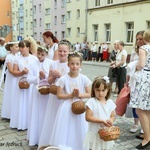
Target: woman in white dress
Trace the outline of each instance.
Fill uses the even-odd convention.
[[[57,91],[57,95],[58,99],[62,100],[62,103],[59,108],[57,114],[54,125],[53,126],[51,137],[49,144],[58,146],[59,145],[69,146],[74,150],[83,150],[83,140],[87,131],[87,123],[85,120],[85,113],[84,113],[77,115],[72,112],[71,107],[73,102],[81,100],[81,102],[83,98],[89,98],[90,96],[90,88],[91,82],[86,76],[79,73],[80,71],[82,60],[82,54],[75,51],[76,52],[71,52],[68,56],[68,65],[70,69],[70,72],[66,74],[59,79],[56,84],[58,87]]]
[[[67,57],[71,47],[71,43],[70,42],[66,40],[63,40],[59,42],[58,47],[58,52],[59,60],[54,61],[54,63],[50,66],[50,70],[49,79],[48,79],[50,84],[55,84],[58,79],[63,75],[69,72],[69,69],[67,63]],[[58,108],[62,101],[57,99],[57,96],[52,94],[50,94],[49,100],[47,105],[46,112],[43,125],[41,134],[39,143],[39,147],[41,146],[48,145],[51,135],[53,126],[57,112]]]
[[[20,89],[18,85],[20,79],[24,77],[25,78],[27,77],[28,73],[28,71],[30,64],[36,60],[37,60],[37,57],[30,54],[29,53],[30,46],[30,42],[25,40],[19,42],[19,47],[21,54],[21,55],[16,58],[14,62],[13,69],[13,75],[17,77],[17,82],[15,86],[13,87],[15,90],[14,100],[12,105],[12,109],[10,123],[10,127],[12,128],[16,128],[19,130],[24,130],[28,128],[28,119],[30,114],[29,113],[30,104],[31,98],[32,84],[29,85],[31,86],[27,89]]]
[[[14,87],[16,84],[17,78],[13,76],[13,65],[16,55],[16,54],[19,50],[18,43],[20,42],[8,42],[6,45],[6,49],[11,52],[6,56],[5,61],[5,63],[7,67],[6,73],[6,77],[4,87],[3,100],[2,104],[2,108],[1,117],[4,118],[10,119],[11,115],[11,110],[14,96],[15,92],[15,88],[11,88],[11,89],[10,91],[10,87]]]
[[[137,71],[140,72],[140,75],[138,79],[136,80],[135,87],[134,91],[131,91],[130,94],[130,101],[129,105],[133,108],[136,108],[136,112],[139,118],[142,128],[144,132],[144,138],[141,143],[137,146],[135,147],[138,149],[143,149],[147,148],[150,144],[150,30],[146,30],[143,35],[144,41],[146,45],[141,46],[139,50],[139,60],[136,66],[136,73]]]
[[[55,37],[51,31],[47,31],[43,33],[43,39],[46,44],[47,44],[47,48],[49,49],[48,56],[48,58],[54,60],[58,60],[58,42],[59,42],[57,38]]]
[[[115,141],[108,141],[106,142],[100,138],[98,133],[99,129],[101,129],[105,127],[109,127],[112,126],[115,119],[115,111],[114,111],[116,107],[115,103],[110,99],[109,99],[111,92],[111,87],[109,79],[107,76],[103,76],[105,77],[98,77],[93,81],[91,93],[91,97],[87,103],[86,104],[86,119],[89,123],[89,127],[84,142],[84,146],[89,150],[111,150],[113,146],[114,142]]]
[[[48,82],[49,68],[53,62],[53,61],[47,58],[48,51],[46,48],[39,46],[38,46],[37,50],[37,54],[38,60],[35,61],[30,65],[27,79],[28,83],[33,84],[32,95],[32,97],[30,111],[29,125],[27,133],[27,139],[29,140],[29,144],[30,146],[38,144],[41,133],[42,128],[44,120],[45,113],[47,105],[47,103],[49,98],[49,94],[45,95],[40,94],[39,90],[38,92],[38,87],[40,84],[47,85],[48,85]]]

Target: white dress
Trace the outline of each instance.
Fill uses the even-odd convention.
[[[97,123],[89,122],[88,132],[87,133],[84,142],[84,147],[85,147],[89,150],[89,149],[96,150],[111,150],[114,144],[114,141],[110,141],[106,142],[101,139],[100,138],[98,132],[98,131],[100,128],[104,128],[104,125],[99,123]],[[94,98],[90,98],[88,102],[86,104],[90,109],[91,111],[92,109],[93,114],[96,118],[100,118],[105,120],[109,119],[112,111],[115,110],[116,106],[114,102],[110,99],[109,98],[106,102],[106,104],[102,104],[101,102]]]
[[[30,112],[29,123],[27,134],[27,138],[29,141],[29,145],[35,145],[39,143],[39,140],[43,124],[45,113],[47,105],[47,103],[49,98],[49,94],[47,95],[42,95],[38,92],[38,88],[37,88],[39,80],[39,71],[43,70],[46,76],[46,80],[48,78],[49,72],[49,68],[53,61],[47,58],[44,58],[46,59],[42,62],[39,62],[39,60],[37,60],[33,63],[30,66],[28,75],[27,80],[30,84],[35,84],[33,85],[32,94],[31,105],[29,112]]]
[[[39,147],[41,146],[48,145],[49,143],[49,142],[51,135],[53,126],[57,112],[58,109],[60,104],[61,104],[62,100],[58,100],[56,95],[50,94],[50,95],[46,109],[45,117],[44,120],[42,129],[40,138],[39,143]],[[54,70],[55,69],[59,70],[61,73],[63,75],[69,72],[69,69],[66,61],[66,63],[60,63],[60,62],[58,59],[56,62],[55,60],[50,69]],[[56,81],[58,80],[57,78]]]
[[[15,90],[14,100],[12,105],[12,109],[10,123],[10,127],[13,128],[17,128],[19,130],[24,130],[28,128],[28,124],[29,114],[30,116],[29,111],[31,98],[32,86],[34,85],[30,84],[30,87],[27,89],[20,89],[18,85],[19,81],[22,77],[27,77],[27,73],[26,75],[20,76],[17,77],[17,82],[15,86],[13,87]],[[30,64],[30,63],[34,62],[37,58],[36,56],[30,55],[28,57],[24,57],[21,55],[16,58],[18,59],[15,59],[14,64],[17,64],[20,71],[21,71],[25,68],[29,68]]]
[[[78,98],[74,98],[76,99],[71,99],[63,100],[58,110],[58,111],[53,128],[50,141],[49,144],[52,145],[59,146],[57,145],[62,145],[71,147],[74,150],[83,150],[83,140],[87,131],[88,124],[87,123],[85,120],[85,113],[78,115],[74,114],[71,109],[72,103],[74,101],[78,100]],[[74,88],[78,88],[80,92],[81,93],[85,93],[85,88],[90,86],[91,85],[91,81],[84,75],[80,74],[75,78],[72,78],[67,74],[63,76],[57,81],[56,85],[61,87],[63,88],[65,93],[72,93],[72,91]]]
[[[56,43],[55,42],[51,48],[49,48],[48,57],[49,59],[53,60],[54,54],[54,53],[58,48],[58,44]]]
[[[6,71],[6,77],[4,87],[3,100],[2,104],[2,108],[1,117],[4,118],[10,119],[11,115],[11,112],[13,100],[15,94],[15,90],[14,86],[16,85],[17,79],[17,78],[12,75],[7,69]],[[5,61],[6,65],[8,64],[6,63],[11,63],[13,66],[14,61],[16,56],[10,53],[10,54],[7,55]],[[11,86],[11,90],[10,88]]]

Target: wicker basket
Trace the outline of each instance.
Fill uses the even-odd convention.
[[[85,103],[81,100],[77,101],[76,101],[72,103],[72,112],[75,114],[81,114],[85,112]]]
[[[49,89],[49,93],[56,95],[57,95],[57,86],[55,85],[50,85]]]
[[[41,93],[39,94],[46,95],[50,93],[49,90],[50,86],[48,85],[44,85],[46,86],[40,86],[38,89],[38,91]]]
[[[102,129],[101,129],[98,131],[100,138],[104,140],[105,141],[109,141],[118,139],[120,135],[120,128],[117,126],[111,126],[113,127],[109,127]]]
[[[26,80],[27,78],[26,77],[22,77],[19,81],[18,85],[19,83],[19,88],[22,89],[28,89],[30,85]]]

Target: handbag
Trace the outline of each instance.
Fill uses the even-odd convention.
[[[130,95],[130,88],[126,86],[124,86],[121,91],[116,101],[116,107],[115,112],[116,110],[116,115],[121,116],[123,116],[124,115],[126,111],[127,105],[129,103]]]

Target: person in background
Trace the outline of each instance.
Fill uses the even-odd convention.
[[[79,52],[81,48],[81,46],[78,41],[74,46],[75,51]]]
[[[2,37],[0,37],[0,68],[3,64],[4,65],[5,60],[6,56],[8,53],[8,52],[5,47],[5,39]]]
[[[103,55],[102,50],[102,46],[101,48],[102,43],[99,43],[97,55],[98,59],[99,62],[103,61],[102,58],[103,58],[102,53]]]
[[[85,60],[85,51],[86,41],[83,41],[82,45],[81,43],[81,51],[83,55],[83,60]]]
[[[118,90],[117,86],[116,77],[117,76],[116,72],[116,68],[113,68],[110,66],[108,72],[108,76],[110,79],[111,86],[112,85],[114,81],[116,83],[114,93],[118,94],[117,93],[117,89]],[[110,64],[111,64],[111,63],[116,61],[116,56],[118,52],[119,47],[118,46],[119,40],[115,40],[117,41],[114,41],[114,48],[111,52],[109,56],[109,60]]]
[[[37,44],[33,37],[29,36],[31,37],[27,37],[23,40],[26,40],[30,42],[30,48],[29,53],[35,56],[37,55]]]
[[[101,46],[103,55],[103,60],[107,61],[108,57],[107,59],[108,55],[108,46],[104,41]]]
[[[48,54],[48,58],[54,60],[58,60],[58,42],[59,42],[57,38],[55,37],[51,31],[47,31],[43,33],[43,39],[44,41],[47,45],[47,49],[49,50]]]
[[[132,108],[136,108],[136,112],[139,118],[140,122],[141,125],[144,132],[144,136],[142,142],[138,145],[135,147],[138,149],[143,149],[147,148],[150,144],[150,89],[149,91],[150,87],[150,30],[146,30],[143,35],[144,41],[146,45],[141,46],[139,49],[139,60],[136,66],[136,72],[140,73],[139,74],[138,78],[136,79],[135,86],[134,90],[130,92],[130,100],[129,104]]]
[[[89,128],[87,133],[85,137],[84,144],[83,144],[86,149],[89,150],[111,150],[114,144],[114,141],[108,141],[106,142],[101,139],[100,138],[98,133],[99,129],[106,128],[104,127],[109,127],[113,126],[113,123],[115,119],[115,110],[116,106],[114,102],[110,99],[111,91],[111,86],[109,80],[110,79],[106,76],[102,77],[96,77],[93,82],[91,92],[91,97],[86,104],[86,121],[89,122]]]
[[[91,47],[92,59],[93,62],[96,61],[97,53],[97,48],[94,42],[93,42]]]
[[[124,85],[126,82],[126,64],[127,56],[127,52],[124,48],[124,43],[123,41],[119,41],[118,44],[119,51],[118,52],[116,56],[116,61],[112,61],[110,64],[110,65],[112,68],[116,68],[116,72],[117,76],[116,75],[116,80],[118,87],[118,94],[119,94],[121,90],[124,86]]]
[[[89,60],[89,53],[90,47],[89,42],[86,42],[85,49],[85,60],[89,61],[87,60]]]

